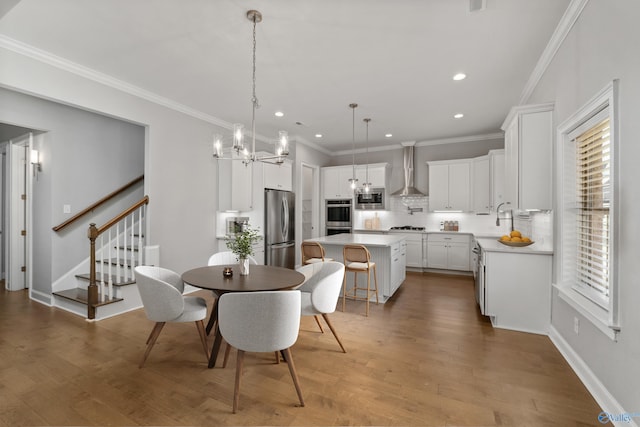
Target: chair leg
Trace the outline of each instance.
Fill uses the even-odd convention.
[[[376,302],[377,306],[379,303],[378,294],[378,290],[377,273],[377,269],[376,271],[377,266],[375,264],[373,268],[375,286],[376,298]]]
[[[367,269],[367,282],[366,301],[366,315],[368,318],[369,314],[369,308],[370,288],[370,272],[371,268]]]
[[[275,353],[275,363],[278,364],[280,363],[280,356],[278,351],[273,352]]]
[[[217,319],[217,308],[218,298],[216,298],[213,303],[213,304],[209,320],[208,321],[206,328],[206,334],[209,335],[211,331],[214,327],[214,325]]]
[[[347,273],[345,270],[343,278],[343,292],[342,307],[342,311],[345,312],[346,295],[347,277]]]
[[[200,320],[195,322],[198,330],[203,347],[207,360],[208,361],[210,357],[210,353],[208,347],[206,339],[206,335],[204,323],[202,320]]]
[[[324,313],[322,315],[325,321],[326,322],[337,341],[341,348],[344,354],[345,352],[346,354],[346,350],[343,345],[334,328],[331,322],[330,322],[328,314]]]
[[[150,335],[147,340],[147,347],[142,359],[139,365],[139,368],[142,368],[147,358],[159,335],[165,324],[165,322],[156,322],[152,331]]]
[[[296,390],[301,406],[303,407],[305,406],[300,386],[297,374],[293,360],[290,348],[282,350],[283,356],[288,365],[290,373],[292,377]]]
[[[226,368],[228,360],[230,354],[231,346],[229,343],[226,343],[225,353],[224,356],[222,368]]]
[[[321,332],[324,333],[323,327],[322,326],[317,315],[314,315],[314,318],[317,324],[318,325]]]
[[[238,348],[237,355],[237,364],[236,371],[235,386],[233,400],[233,413],[235,414],[237,410],[238,406],[239,399],[240,381],[242,374],[244,359],[244,351],[239,349]]]

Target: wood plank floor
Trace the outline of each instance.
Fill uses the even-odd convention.
[[[492,328],[490,323],[478,313],[471,278],[428,274],[410,274],[398,292],[386,305],[372,305],[370,317],[364,317],[364,302],[347,302],[347,312],[336,311],[331,317],[349,353],[343,354],[329,331],[320,333],[312,318],[304,318],[293,354],[307,406],[298,408],[296,393],[285,363],[273,364],[273,354],[247,354],[238,414],[231,414],[236,355],[226,369],[207,369],[195,324],[167,324],[142,370],[137,367],[153,325],[140,310],[92,324],[69,313],[28,301],[27,292],[0,292],[0,426],[152,425],[157,426],[341,425],[438,426],[602,426],[597,420],[600,408],[547,337]],[[210,292],[197,293],[212,302]]]

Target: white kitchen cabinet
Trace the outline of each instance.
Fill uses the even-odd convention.
[[[477,213],[488,213],[496,210],[497,206],[504,201],[504,150],[491,150],[488,155],[474,158],[472,162],[472,190],[472,210]]]
[[[471,162],[468,158],[459,160],[427,162],[429,169],[429,209],[432,211],[459,211],[466,212],[470,210],[470,176]]]
[[[263,172],[264,188],[268,188],[280,190],[292,191],[292,167],[291,162],[285,160],[282,164],[263,163]]]
[[[389,295],[393,295],[394,293],[404,281],[406,277],[406,264],[407,246],[406,241],[403,241],[395,243],[391,247],[390,282],[390,290]]]
[[[418,268],[422,268],[423,264],[423,233],[395,231],[389,231],[388,234],[397,234],[405,237],[406,247],[406,267]]]
[[[552,269],[552,255],[536,254],[526,254],[513,252],[487,251],[483,250],[484,264],[484,293],[485,315],[490,316],[494,327],[548,335],[551,316],[551,291]]]
[[[429,233],[427,237],[427,268],[466,271],[471,271],[470,256],[470,250],[471,236],[467,234],[439,233]]]
[[[502,126],[505,133],[505,202],[511,203],[511,208],[523,210],[534,209],[548,210],[552,209],[552,152],[553,130],[552,126],[553,104],[534,105],[513,107]]]
[[[488,213],[491,209],[491,181],[490,164],[491,164],[489,155],[473,158],[473,190],[472,192],[473,206],[472,210],[477,213]]]
[[[377,188],[384,188],[388,187],[387,182],[388,176],[387,172],[388,164],[386,163],[379,164],[369,164],[368,173],[368,178],[370,183],[372,187]],[[367,174],[367,165],[356,165],[356,177],[358,180],[358,187],[361,189],[366,180]]]
[[[245,165],[242,161],[236,160],[218,160],[218,182],[220,183],[219,190],[219,210],[223,211],[227,210],[248,211],[252,209],[252,179],[253,169],[252,164]]]
[[[349,199],[353,198],[353,190],[350,185],[349,180],[353,174],[353,170],[352,166],[338,166],[334,167],[326,167],[321,170],[323,189],[323,194],[325,199]]]

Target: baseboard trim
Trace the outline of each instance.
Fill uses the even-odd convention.
[[[594,398],[603,411],[614,416],[624,414],[628,414],[614,397],[600,381],[581,358],[561,335],[552,325],[549,329],[549,337],[553,343]],[[610,420],[616,426],[624,426],[639,427],[633,418],[625,421]]]

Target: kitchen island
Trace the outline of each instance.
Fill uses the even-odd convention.
[[[306,240],[320,243],[325,248],[326,256],[339,262],[343,262],[343,247],[348,244],[363,245],[368,249],[371,255],[371,260],[376,263],[377,271],[379,301],[384,303],[391,297],[404,281],[405,277],[406,257],[406,244],[405,237],[401,235],[359,234],[339,234]],[[366,274],[358,274],[359,284],[366,286]],[[348,274],[348,282],[353,281],[353,274]],[[370,299],[375,302],[375,296]]]

